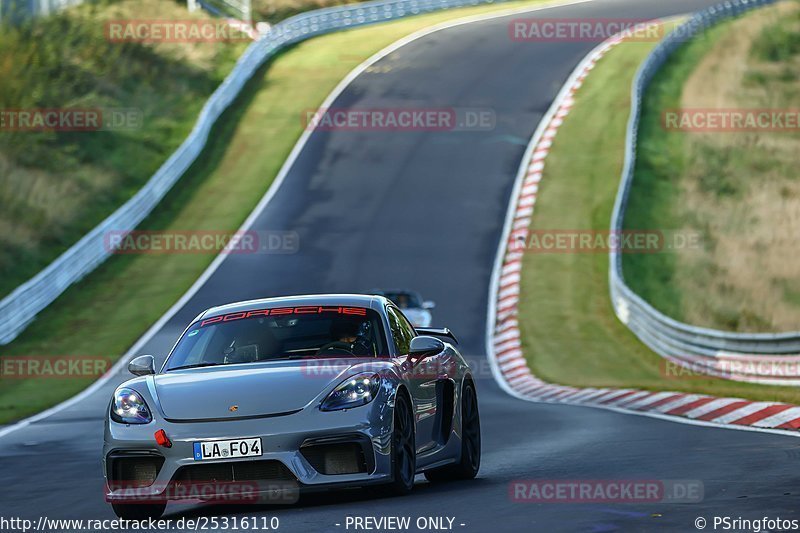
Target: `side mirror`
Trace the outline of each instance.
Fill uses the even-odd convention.
[[[128,365],[128,371],[136,376],[155,375],[155,363],[153,355],[142,355],[131,360]]]
[[[445,343],[436,337],[422,335],[414,338],[410,341],[409,358],[412,359],[419,359],[440,353],[445,349]]]
[[[435,302],[428,300],[430,301],[425,301],[422,303],[422,307],[423,309],[427,309],[429,310],[435,308],[436,305]]]

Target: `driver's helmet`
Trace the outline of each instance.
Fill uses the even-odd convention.
[[[346,338],[357,337],[359,334],[359,324],[357,321],[344,319],[338,319],[333,321],[330,328],[331,338],[332,341],[338,341],[339,339]]]

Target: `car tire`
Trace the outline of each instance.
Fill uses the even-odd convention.
[[[440,482],[458,480],[467,480],[475,478],[480,468],[481,448],[480,418],[478,408],[477,396],[473,382],[467,382],[464,387],[461,399],[461,456],[458,463],[430,470],[424,472],[426,479],[431,482]]]
[[[394,413],[394,425],[392,435],[391,458],[392,481],[381,487],[383,494],[391,496],[398,496],[407,494],[413,489],[416,472],[416,453],[415,430],[413,409],[405,394],[398,394],[395,402]]]
[[[117,517],[128,520],[136,520],[157,519],[162,516],[166,508],[166,503],[148,504],[118,504],[112,503],[112,508]]]

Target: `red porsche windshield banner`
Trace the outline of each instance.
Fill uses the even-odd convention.
[[[270,308],[236,312],[209,318],[201,321],[200,326],[201,327],[217,323],[226,322],[261,316],[276,316],[320,314],[333,313],[344,315],[357,316],[366,316],[367,312],[367,308],[333,306],[302,306],[298,307],[292,307]]]

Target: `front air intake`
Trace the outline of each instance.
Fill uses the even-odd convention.
[[[340,443],[310,443],[301,447],[301,453],[316,471],[325,475],[333,475],[366,473],[368,469],[362,444],[358,442],[342,442]]]
[[[109,483],[112,488],[137,488],[150,486],[154,483],[161,468],[164,462],[164,457],[159,455],[138,455],[112,454],[107,459],[108,463]]]
[[[178,483],[195,483],[269,481],[296,481],[296,477],[291,472],[282,462],[275,460],[262,460],[260,461],[248,461],[213,463],[192,465],[181,467],[174,476],[174,481]]]

